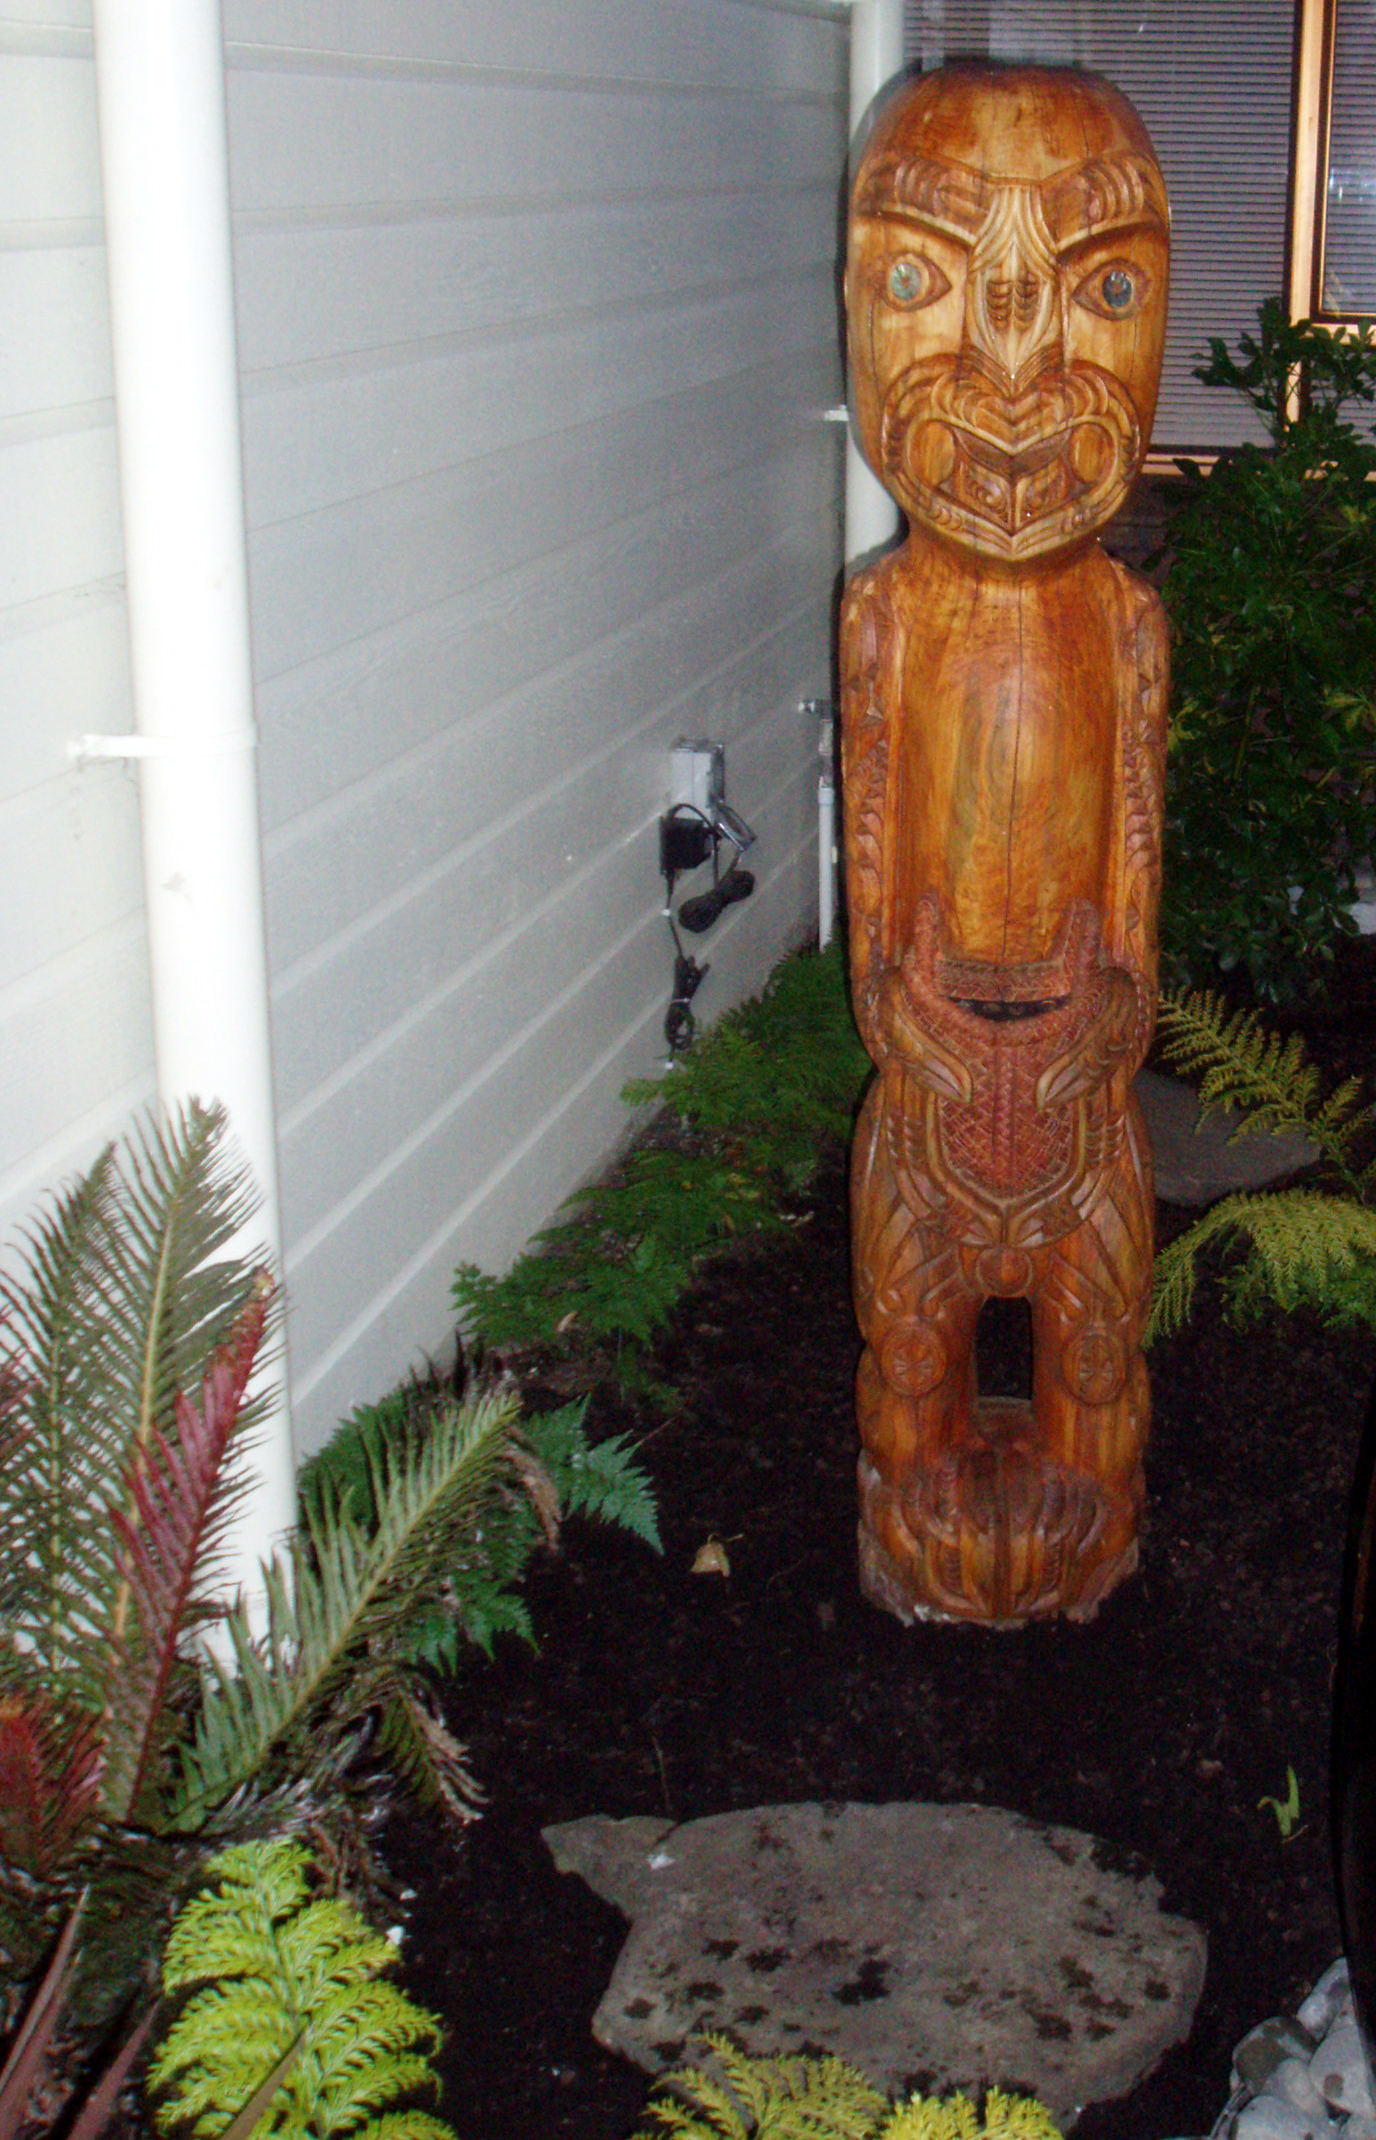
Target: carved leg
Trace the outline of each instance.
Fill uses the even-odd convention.
[[[856,1137],[852,1175],[856,1312],[865,1343],[857,1378],[857,1409],[862,1445],[859,1463],[861,1585],[872,1601],[908,1621],[920,1613],[949,1611],[939,1579],[934,1586],[925,1573],[932,1552],[913,1513],[924,1481],[952,1468],[955,1450],[969,1438],[974,1402],[974,1332],[980,1302],[965,1284],[956,1248],[938,1222],[920,1222],[899,1192],[884,1134],[882,1093],[876,1088],[862,1113]],[[947,1538],[945,1558],[959,1560],[958,1536]]]
[[[1136,1566],[1138,1521],[1144,1488],[1142,1462],[1149,1422],[1149,1387],[1141,1346],[1151,1284],[1153,1200],[1149,1152],[1136,1100],[1129,1105],[1123,1151],[1115,1170],[1082,1226],[1043,1255],[1033,1300],[1033,1404],[1049,1471],[1092,1488],[1095,1516],[1061,1541],[1055,1577],[1059,1608],[1075,1619],[1090,1618],[1105,1595]]]

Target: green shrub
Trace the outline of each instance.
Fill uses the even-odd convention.
[[[1181,462],[1188,488],[1169,519],[1163,591],[1171,624],[1173,683],[1162,927],[1165,968],[1178,984],[1206,982],[1218,971],[1246,970],[1258,994],[1277,1001],[1304,993],[1351,924],[1354,873],[1369,855],[1376,781],[1376,446],[1356,422],[1376,401],[1376,336],[1369,321],[1350,339],[1286,321],[1277,299],[1260,309],[1258,334],[1240,337],[1240,362],[1216,339],[1196,377],[1248,400],[1270,430],[1269,449],[1248,445],[1221,455],[1209,473]]]
[[[804,953],[782,962],[761,996],[728,1013],[659,1079],[628,1084],[624,1096],[632,1106],[662,1109],[653,1139],[641,1143],[611,1178],[575,1192],[559,1217],[500,1278],[462,1265],[453,1284],[455,1305],[469,1340],[499,1355],[533,1350],[556,1359],[577,1356],[581,1370],[606,1375],[628,1391],[658,1394],[645,1369],[645,1355],[703,1260],[729,1246],[787,1229],[787,1199],[804,1189],[828,1148],[847,1137],[870,1066],[851,1019],[840,943],[820,953]]]

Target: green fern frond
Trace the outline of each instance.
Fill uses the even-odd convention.
[[[1200,1253],[1212,1243],[1247,1247],[1246,1261],[1228,1277],[1228,1297],[1233,1314],[1242,1319],[1269,1303],[1288,1311],[1305,1305],[1329,1314],[1346,1307],[1343,1319],[1376,1321],[1376,1211],[1347,1196],[1297,1189],[1234,1195],[1221,1200],[1158,1255],[1147,1340],[1179,1328],[1190,1317]]]
[[[517,1418],[516,1399],[504,1391],[472,1399],[438,1414],[424,1440],[379,1454],[371,1478],[377,1525],[370,1536],[345,1516],[330,1523],[307,1507],[305,1533],[294,1540],[288,1559],[265,1570],[269,1625],[262,1645],[256,1642],[242,1609],[226,1623],[237,1670],[214,1663],[204,1694],[193,1747],[186,1752],[177,1824],[193,1829],[279,1759],[289,1758],[308,1774],[312,1752],[335,1746],[350,1723],[389,1699],[399,1680],[400,1637],[446,1574],[508,1461]]]
[[[915,2097],[895,2107],[877,2135],[877,2140],[1060,2140],[1060,2132],[1047,2108],[1038,2099],[1007,2094],[994,2087],[986,2093],[982,2115],[970,2099],[959,2092],[946,2099]]]
[[[439,2043],[438,2024],[383,1977],[397,1959],[389,1943],[368,1929],[345,1902],[311,1894],[309,1857],[299,1843],[281,1840],[234,1847],[210,1862],[206,1878],[215,1884],[185,1906],[174,1925],[162,1965],[167,1995],[192,1994],[150,2062],[150,2082],[168,2098],[157,2110],[158,2127],[165,2133],[189,2124],[193,2140],[210,2140],[255,2094],[288,2051],[298,2052],[255,2130],[255,2140],[354,2136],[354,2140],[453,2140],[447,2126],[419,2111],[388,2109],[397,2098],[438,2086],[427,2056]]]
[[[751,2057],[722,2036],[708,2033],[700,2041],[712,2064],[682,2068],[664,2077],[646,2112],[672,2140],[1061,2140],[1048,2108],[1035,2099],[989,2089],[982,2114],[967,2096],[957,2093],[946,2099],[917,2096],[891,2107],[856,2069],[837,2057]]]
[[[673,2140],[868,2140],[887,2107],[884,2098],[854,2069],[838,2058],[752,2057],[719,2033],[706,2033],[701,2040],[716,2069],[688,2065],[666,2076],[661,2084],[665,2092],[651,2100],[646,2111]]]
[[[0,1288],[5,1326],[4,1361],[19,1395],[15,1433],[7,1435],[0,1471],[0,1543],[7,1567],[7,1624],[39,1660],[50,1688],[99,1707],[110,1698],[106,1681],[121,1644],[131,1638],[129,1592],[121,1577],[113,1510],[128,1502],[129,1467],[159,1431],[175,1446],[177,1392],[197,1391],[215,1353],[254,1291],[255,1267],[224,1252],[254,1207],[248,1175],[225,1151],[223,1111],[193,1103],[170,1119],[137,1125],[119,1151],[109,1146],[85,1177],[37,1217],[21,1241],[18,1266]],[[236,1431],[252,1424],[252,1408],[245,1406]]]
[[[1198,1083],[1202,1114],[1219,1107],[1233,1107],[1242,1112],[1235,1136],[1287,1131],[1309,1140],[1350,1188],[1356,1182],[1351,1170],[1353,1140],[1376,1116],[1376,1108],[1361,1105],[1362,1081],[1349,1078],[1324,1098],[1320,1073],[1307,1059],[1301,1036],[1286,1038],[1267,1029],[1257,1011],[1229,1011],[1222,997],[1212,992],[1162,996],[1157,1019],[1167,1061]]]
[[[653,1491],[646,1473],[634,1460],[634,1446],[626,1435],[617,1435],[589,1444],[583,1427],[587,1400],[527,1419],[523,1431],[534,1452],[548,1470],[565,1515],[583,1515],[625,1528],[658,1551],[662,1550]]]
[[[116,1576],[116,1544],[107,1516],[122,1478],[126,1449],[118,1424],[110,1416],[103,1379],[101,1348],[90,1311],[89,1274],[99,1238],[112,1224],[115,1158],[113,1146],[105,1148],[85,1177],[55,1197],[50,1210],[38,1214],[19,1238],[18,1267],[0,1280],[4,1357],[14,1405],[0,1459],[0,1564],[3,1568],[5,1625],[28,1652],[50,1691],[94,1707],[103,1707],[108,1656],[105,1639]]]

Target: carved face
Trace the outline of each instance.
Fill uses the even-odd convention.
[[[911,519],[962,549],[1015,563],[1082,543],[1119,509],[1147,451],[1159,379],[1168,279],[1168,213],[1164,184],[1146,133],[1126,99],[1099,77],[1031,69],[999,70],[951,69],[914,81],[882,114],[859,168],[853,192],[847,277],[851,402],[866,455]]]

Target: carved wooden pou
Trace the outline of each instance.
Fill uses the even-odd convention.
[[[856,1306],[865,1344],[858,1380],[862,1587],[894,1613],[1012,1624],[1058,1611],[1083,1619],[1134,1565],[1150,1399],[1141,1345],[1152,1264],[1152,1181],[1144,1123],[1131,1089],[1154,1023],[1168,641],[1159,598],[1102,550],[1095,536],[1121,505],[1147,451],[1159,376],[1168,276],[1168,207],[1147,132],[1119,92],[1084,73],[952,68],[909,84],[881,114],[855,177],[847,275],[851,407],[867,457],[909,519],[902,546],[850,580],[841,622],[846,860],[854,1011],[879,1074],[858,1124],[852,1183]],[[1034,1334],[1031,1403],[978,1396],[975,1325],[990,1296],[1026,1298]]]

